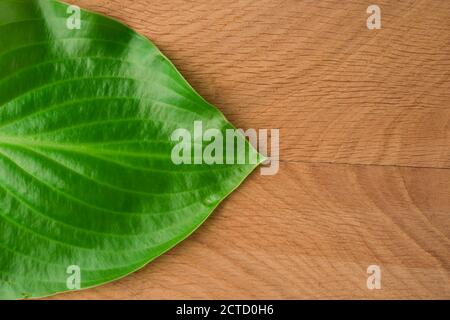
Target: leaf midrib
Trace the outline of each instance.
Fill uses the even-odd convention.
[[[85,154],[98,155],[118,155],[123,156],[138,157],[151,155],[152,157],[157,158],[165,159],[170,158],[170,155],[162,154],[156,154],[152,152],[151,154],[138,152],[126,152],[118,150],[111,150],[99,148],[94,148],[85,146],[81,144],[59,143],[52,142],[39,140],[20,138],[11,136],[0,135],[0,144],[12,145],[19,146],[26,146],[35,147],[35,146],[52,149],[61,150],[71,151]]]

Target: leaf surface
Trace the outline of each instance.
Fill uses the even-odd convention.
[[[187,237],[207,218],[217,205],[241,183],[258,164],[205,164],[175,165],[170,154],[177,143],[170,138],[175,129],[184,128],[194,135],[194,121],[202,121],[203,130],[217,129],[225,135],[226,129],[235,129],[215,107],[208,103],[193,90],[171,63],[150,41],[115,20],[82,10],[80,30],[67,28],[68,4],[48,0],[0,0],[0,298],[40,297],[68,290],[73,265],[80,268],[81,288],[96,286],[122,277],[140,268]],[[258,163],[263,160],[241,135],[236,140],[245,140],[246,151],[257,155]],[[242,150],[235,149],[236,159]]]

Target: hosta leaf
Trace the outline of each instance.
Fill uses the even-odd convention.
[[[118,22],[97,14],[81,11],[81,29],[68,27],[68,18],[75,12],[68,10],[67,4],[46,0],[0,0],[0,298],[38,297],[72,289],[67,286],[74,267],[79,267],[81,274],[81,288],[95,286],[121,277],[140,268],[184,239],[198,227],[221,201],[241,183],[257,164],[193,164],[175,165],[170,156],[177,142],[170,138],[175,129],[184,128],[193,134],[195,121],[202,121],[203,130],[215,128],[223,132],[234,128],[217,109],[200,97],[189,85],[165,56],[149,41]],[[245,151],[236,148],[235,157]],[[202,144],[196,135],[195,145]],[[255,155],[256,151],[249,146],[249,152]]]

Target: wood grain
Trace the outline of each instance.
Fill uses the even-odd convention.
[[[255,172],[213,215],[193,236],[137,273],[110,284],[89,290],[58,295],[53,299],[78,299],[231,298],[284,298],[295,299],[318,298],[450,298],[450,36],[450,2],[429,0],[377,1],[382,13],[382,30],[368,30],[366,26],[366,8],[373,3],[359,0],[347,1],[270,1],[191,1],[173,0],[159,3],[143,0],[72,0],[76,5],[115,17],[152,39],[175,64],[196,90],[209,101],[219,107],[234,124],[243,128],[280,128],[280,172],[274,176],[262,176]],[[380,265],[382,273],[382,290],[367,290],[367,267],[372,264]]]

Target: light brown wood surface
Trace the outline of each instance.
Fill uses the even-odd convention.
[[[450,1],[421,0],[383,1],[249,0],[229,1],[71,0],[74,4],[115,17],[151,39],[173,62],[198,92],[222,111],[239,128],[280,128],[280,172],[274,176],[261,176],[257,171],[219,207],[207,222],[190,238],[140,271],[113,283],[85,291],[56,295],[54,299],[83,299],[258,298],[272,299],[343,298],[450,298]],[[367,267],[372,264],[379,265],[382,273],[381,290],[369,290],[366,285]],[[381,30],[367,30],[367,6],[377,4],[381,7],[382,26]]]

